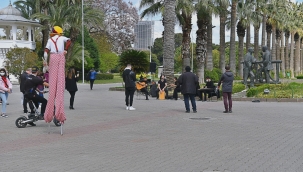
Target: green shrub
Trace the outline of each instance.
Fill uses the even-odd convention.
[[[258,93],[258,88],[256,87],[252,88],[251,88],[247,90],[246,95],[248,97],[256,97]]]
[[[303,75],[298,75],[300,76],[296,76],[297,79],[303,79]]]
[[[221,70],[217,68],[215,68],[211,71],[207,70],[206,69],[204,73],[204,77],[205,79],[208,75],[210,77],[213,82],[217,82],[219,81],[222,74]]]
[[[114,78],[114,75],[112,74],[100,73],[96,75],[96,80],[110,80]]]
[[[233,84],[233,88],[232,92],[235,93],[243,91],[245,88],[244,84],[240,83],[235,83]]]

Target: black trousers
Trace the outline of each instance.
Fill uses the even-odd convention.
[[[135,90],[135,87],[126,87],[125,90],[125,98],[126,106],[132,106],[133,102],[133,98]]]
[[[28,113],[28,111],[27,107],[28,101],[23,92],[23,105],[24,113]],[[32,113],[34,113],[34,111],[30,106],[31,112]]]
[[[36,107],[37,108],[39,107],[39,103],[43,104],[41,106],[41,114],[44,114],[45,112],[46,107],[47,103],[47,100],[43,97],[42,97],[35,93],[28,93],[26,94],[25,95],[26,99],[28,99],[28,101],[31,100],[35,103],[34,104]],[[31,103],[29,103],[30,108],[33,109],[34,109],[33,104]]]
[[[90,89],[92,90],[95,79],[90,79]]]
[[[74,101],[74,99],[76,91],[69,91],[71,97],[70,98],[70,107],[73,107]]]
[[[178,92],[181,92],[181,89],[179,88],[175,88],[173,92],[173,97],[176,101],[178,98]]]
[[[147,100],[148,98],[148,91],[146,87],[139,90],[144,93],[146,97]]]

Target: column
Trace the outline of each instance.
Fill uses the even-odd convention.
[[[28,41],[32,41],[32,27],[30,25],[28,28]]]
[[[16,36],[17,31],[17,27],[15,23],[14,25],[13,23],[12,28],[13,40],[15,41],[17,38],[17,34]]]

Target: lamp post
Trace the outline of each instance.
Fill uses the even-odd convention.
[[[84,17],[83,9],[84,5],[83,7],[84,3],[83,5],[83,0],[82,1],[82,80],[84,84],[84,23],[83,25]]]

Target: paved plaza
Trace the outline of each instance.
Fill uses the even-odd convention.
[[[95,85],[91,91],[88,84],[78,84],[79,90],[76,94],[74,110],[69,110],[69,94],[65,91],[65,110],[67,118],[63,128],[63,136],[60,135],[60,128],[51,123],[51,128],[43,121],[36,122],[37,127],[16,128],[15,121],[22,113],[20,98],[19,86],[14,84],[14,92],[9,95],[7,110],[8,118],[0,118],[0,172],[17,172],[21,171],[42,172],[153,172],[272,172],[303,172],[303,126],[302,103],[296,102],[266,102],[254,103],[250,101],[234,101],[233,113],[227,114],[222,113],[224,109],[222,101],[214,102],[197,102],[197,113],[185,113],[184,101],[180,100],[157,100],[153,98],[145,101],[143,95],[139,101],[135,96],[134,103],[135,111],[125,111],[124,92],[118,91],[108,91],[110,87],[122,85],[114,84]]]

